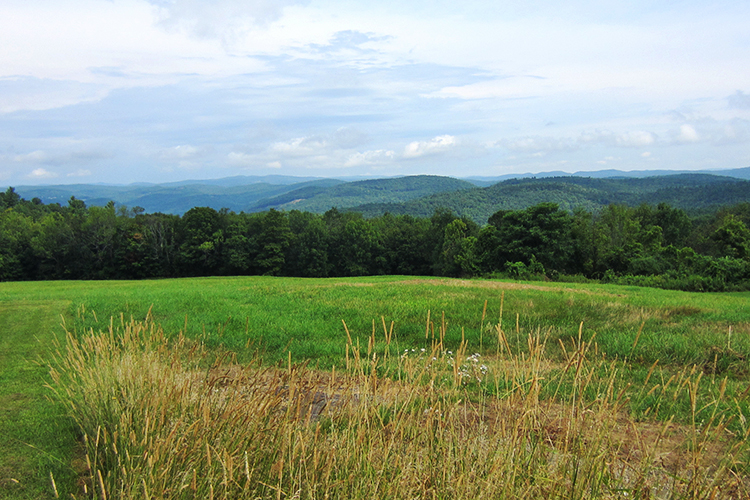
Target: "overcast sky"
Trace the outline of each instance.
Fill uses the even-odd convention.
[[[535,0],[515,2],[411,0],[1,0],[0,15],[0,185],[110,182],[123,183],[218,178],[236,175],[369,176],[432,174],[460,177],[560,171],[740,168],[750,164],[750,2],[721,0]]]

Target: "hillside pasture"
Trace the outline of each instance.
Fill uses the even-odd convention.
[[[3,283],[0,287],[3,335],[3,407],[18,418],[2,420],[2,494],[9,498],[38,498],[53,494],[52,479],[61,496],[118,492],[124,498],[159,496],[178,498],[255,495],[263,497],[374,496],[401,498],[450,492],[457,497],[476,498],[479,492],[532,497],[610,498],[654,495],[735,497],[747,493],[748,369],[750,350],[750,295],[745,293],[695,294],[631,287],[398,277],[318,279],[240,277],[145,281]],[[267,436],[279,437],[263,454],[252,455],[254,436],[228,433],[228,427],[199,426],[202,440],[209,436],[221,444],[171,466],[184,489],[154,479],[164,471],[157,459],[147,471],[137,459],[126,465],[138,484],[125,484],[122,472],[112,468],[114,436],[147,435],[155,411],[176,412],[175,406],[151,407],[155,381],[188,396],[177,405],[185,411],[176,422],[200,421],[202,413],[216,419],[232,405]],[[144,412],[126,428],[119,407],[85,407],[74,404],[83,390],[111,390],[114,380],[105,373],[123,373],[125,359],[132,369],[151,359],[151,369],[132,370],[131,399]],[[271,427],[247,414],[248,399],[202,399],[202,383],[215,387],[218,382],[240,394],[254,393],[254,403],[282,417]],[[181,428],[164,425],[167,435],[153,434],[154,444],[168,447]],[[488,439],[500,439],[518,453],[497,454]],[[339,459],[312,468],[310,461],[315,454]],[[311,408],[317,397],[330,403],[313,416]],[[76,372],[101,381],[98,387],[83,384]],[[295,384],[312,399],[295,399],[291,386]],[[236,482],[225,479],[227,463],[235,467]],[[192,478],[190,470],[206,470],[204,481]],[[396,429],[405,440],[403,449],[392,440]],[[363,460],[353,454],[364,441]],[[388,468],[372,467],[390,457]],[[419,457],[409,464],[402,460],[409,454]],[[144,449],[132,449],[132,455],[143,457]]]

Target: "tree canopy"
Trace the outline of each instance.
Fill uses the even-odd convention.
[[[0,280],[81,279],[107,279],[221,275],[280,275],[313,277],[391,274],[454,276],[502,276],[527,279],[550,279],[575,275],[582,279],[597,279],[694,290],[750,289],[750,204],[740,204],[692,218],[685,212],[667,204],[631,206],[611,204],[596,213],[582,208],[566,210],[556,203],[543,202],[521,210],[498,210],[483,227],[444,208],[437,208],[429,218],[389,214],[366,219],[361,213],[331,209],[323,214],[274,210],[252,214],[202,207],[191,208],[182,217],[116,206],[111,202],[103,207],[91,207],[72,196],[66,206],[24,200],[11,188],[0,195]]]

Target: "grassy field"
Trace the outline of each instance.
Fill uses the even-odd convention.
[[[51,392],[44,386],[49,382],[48,369],[41,360],[51,351],[53,332],[59,331],[60,314],[68,310],[70,302],[64,298],[56,299],[30,299],[21,294],[0,302],[0,389],[0,498],[16,498],[31,499],[51,497],[51,477],[57,478],[63,485],[73,483],[74,476],[69,463],[75,446],[72,422],[65,416],[61,407],[47,399]]]
[[[0,412],[0,498],[53,498],[52,477],[60,496],[80,495],[82,448],[76,441],[81,433],[63,416],[64,404],[49,401],[49,367],[55,341],[65,344],[63,323],[74,339],[111,328],[122,331],[132,318],[141,321],[151,312],[152,325],[162,326],[167,342],[177,342],[180,334],[206,351],[200,362],[209,367],[222,348],[234,352],[240,364],[278,365],[291,374],[296,363],[306,362],[323,374],[334,370],[367,379],[387,377],[401,383],[425,382],[451,396],[439,401],[447,408],[493,401],[496,415],[501,401],[515,401],[528,409],[530,394],[549,405],[569,404],[600,416],[624,416],[658,429],[671,419],[694,438],[683,449],[705,441],[709,429],[720,429],[730,448],[732,439],[747,432],[750,341],[750,297],[749,293],[699,294],[616,286],[401,278],[309,279],[249,278],[240,277],[124,282],[0,283]],[[278,484],[255,494],[262,496],[291,496],[290,491],[305,491],[302,479],[283,479],[289,468],[268,462],[268,471],[281,474]],[[435,405],[422,406],[436,396],[421,395],[409,403],[421,415]],[[747,475],[746,455],[728,469],[742,482]],[[401,412],[403,429],[416,424],[415,413]],[[540,418],[520,426],[537,436]],[[435,492],[436,483],[421,490],[405,490],[411,494]],[[351,422],[372,421],[358,413],[347,417]],[[594,496],[591,485],[573,497]],[[458,419],[449,426],[454,433],[466,421]],[[394,409],[372,408],[381,417]],[[590,433],[579,421],[578,434]],[[371,495],[358,486],[361,497]],[[275,382],[288,388],[289,380]],[[544,415],[555,414],[548,405]],[[98,435],[95,427],[84,432]]]

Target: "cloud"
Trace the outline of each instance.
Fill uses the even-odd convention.
[[[164,149],[159,154],[159,158],[167,160],[186,160],[200,155],[202,151],[200,149],[190,145],[180,145]]]
[[[584,131],[578,138],[578,142],[582,144],[600,144],[608,146],[613,146],[631,148],[640,148],[656,144],[658,140],[658,136],[654,133],[642,130],[618,133],[607,130]]]
[[[95,102],[100,100],[108,94],[108,90],[98,85],[64,80],[41,79],[32,77],[11,77],[7,78],[0,78],[0,113],[8,113],[20,110],[44,110],[57,108],[85,102]]]
[[[636,131],[617,133],[607,130],[596,130],[581,133],[578,138],[568,137],[534,136],[506,139],[501,140],[491,144],[491,146],[502,147],[514,153],[528,153],[538,157],[544,156],[545,154],[562,152],[571,153],[586,145],[601,145],[609,147],[628,148],[640,148],[657,144],[657,137],[654,133],[645,131]]]
[[[596,161],[597,164],[602,165],[607,165],[613,162],[617,162],[621,161],[621,158],[617,157],[608,156],[602,159],[603,160]]]
[[[373,150],[360,153],[355,153],[349,157],[345,163],[344,167],[353,167],[365,165],[374,165],[392,161],[395,157],[395,152],[391,150],[384,150]]]
[[[257,158],[253,155],[241,152],[230,152],[227,156],[227,161],[232,165],[245,167],[248,166],[252,166],[257,164]]]
[[[49,157],[45,152],[40,150],[36,150],[25,154],[21,154],[14,156],[13,161],[21,163],[43,163],[48,161]]]
[[[414,158],[432,154],[440,153],[448,150],[456,146],[457,142],[455,137],[450,135],[441,135],[443,136],[438,136],[428,141],[418,141],[412,142],[406,146],[403,154],[404,158]]]
[[[490,80],[487,74],[486,80],[458,86],[448,86],[434,92],[424,95],[424,97],[441,98],[453,98],[469,100],[478,99],[490,99],[494,98],[509,99],[535,97],[545,92],[549,85],[544,77],[533,75],[523,75],[502,77]]]
[[[631,132],[620,134],[615,137],[615,141],[616,145],[624,147],[641,147],[653,145],[656,141],[656,137],[653,133],[644,131],[635,131]]]
[[[750,95],[747,95],[742,91],[738,89],[735,93],[727,98],[729,107],[735,109],[750,109]]]
[[[61,151],[50,152],[42,150],[35,150],[30,152],[21,154],[17,154],[11,157],[12,161],[22,164],[53,165],[72,165],[76,166],[82,163],[89,163],[104,159],[109,159],[112,155],[101,151],[93,150]]]
[[[734,118],[724,125],[722,132],[723,136],[718,142],[721,144],[736,143],[744,143],[750,141],[750,121],[737,118]]]
[[[305,0],[253,0],[249,1],[227,0],[148,0],[153,6],[157,7],[161,25],[169,29],[182,29],[194,36],[201,38],[218,38],[226,40],[254,27],[266,25],[281,18],[286,7],[294,5],[303,5],[309,2]]]
[[[315,135],[310,137],[300,137],[286,141],[276,142],[271,145],[270,150],[275,153],[284,156],[306,156],[314,154],[319,154],[327,145],[325,140]]]
[[[688,124],[684,124],[680,126],[679,133],[676,137],[677,142],[686,143],[690,143],[699,142],[700,138],[699,134],[693,126]]]
[[[355,128],[349,127],[341,127],[333,134],[331,139],[333,143],[340,148],[349,149],[359,146],[369,141],[369,136],[366,134]]]
[[[259,155],[250,154],[242,152],[230,152],[227,156],[227,161],[231,166],[238,167],[245,169],[252,169],[264,166],[268,168],[276,170],[281,169],[283,165],[281,161],[267,161]]]
[[[387,41],[393,37],[387,36],[381,36],[374,33],[365,33],[354,30],[345,30],[334,33],[328,44],[310,44],[308,47],[315,52],[324,53],[353,52],[361,54],[375,52],[374,49],[363,48],[362,46],[368,43]]]
[[[35,179],[49,179],[58,177],[58,175],[43,168],[37,168],[32,171],[27,177]]]
[[[67,174],[65,175],[68,177],[86,177],[91,175],[91,171],[87,169],[79,169],[75,171]]]
[[[198,164],[207,178],[222,175],[222,167],[276,169],[288,175],[327,174],[346,166],[352,176],[384,168],[396,173],[437,172],[480,176],[498,167],[537,170],[565,158],[572,167],[586,168],[610,155],[642,165],[645,150],[661,168],[698,167],[710,161],[744,166],[750,157],[750,128],[743,121],[750,106],[745,53],[738,49],[746,36],[747,4],[725,2],[709,12],[697,4],[624,9],[633,17],[621,18],[617,7],[604,23],[581,12],[580,3],[563,9],[549,0],[519,8],[474,1],[467,3],[313,2],[306,0],[75,0],[75,10],[66,2],[8,0],[0,22],[0,78],[0,155],[17,182],[39,167],[65,178],[68,172],[90,168],[93,182],[129,182],[151,178],[171,169],[160,181],[187,177],[181,169]],[[90,146],[112,154],[87,161],[75,152]],[[696,25],[722,27],[703,37],[688,36]],[[676,121],[667,120],[664,111],[674,109],[683,111]],[[446,161],[422,162],[442,153]],[[511,166],[509,156],[517,154],[519,161]]]
[[[495,145],[503,147],[513,152],[526,152],[531,153],[546,152],[569,151],[573,150],[577,148],[576,142],[568,138],[562,138],[538,136],[502,140],[495,143]]]

